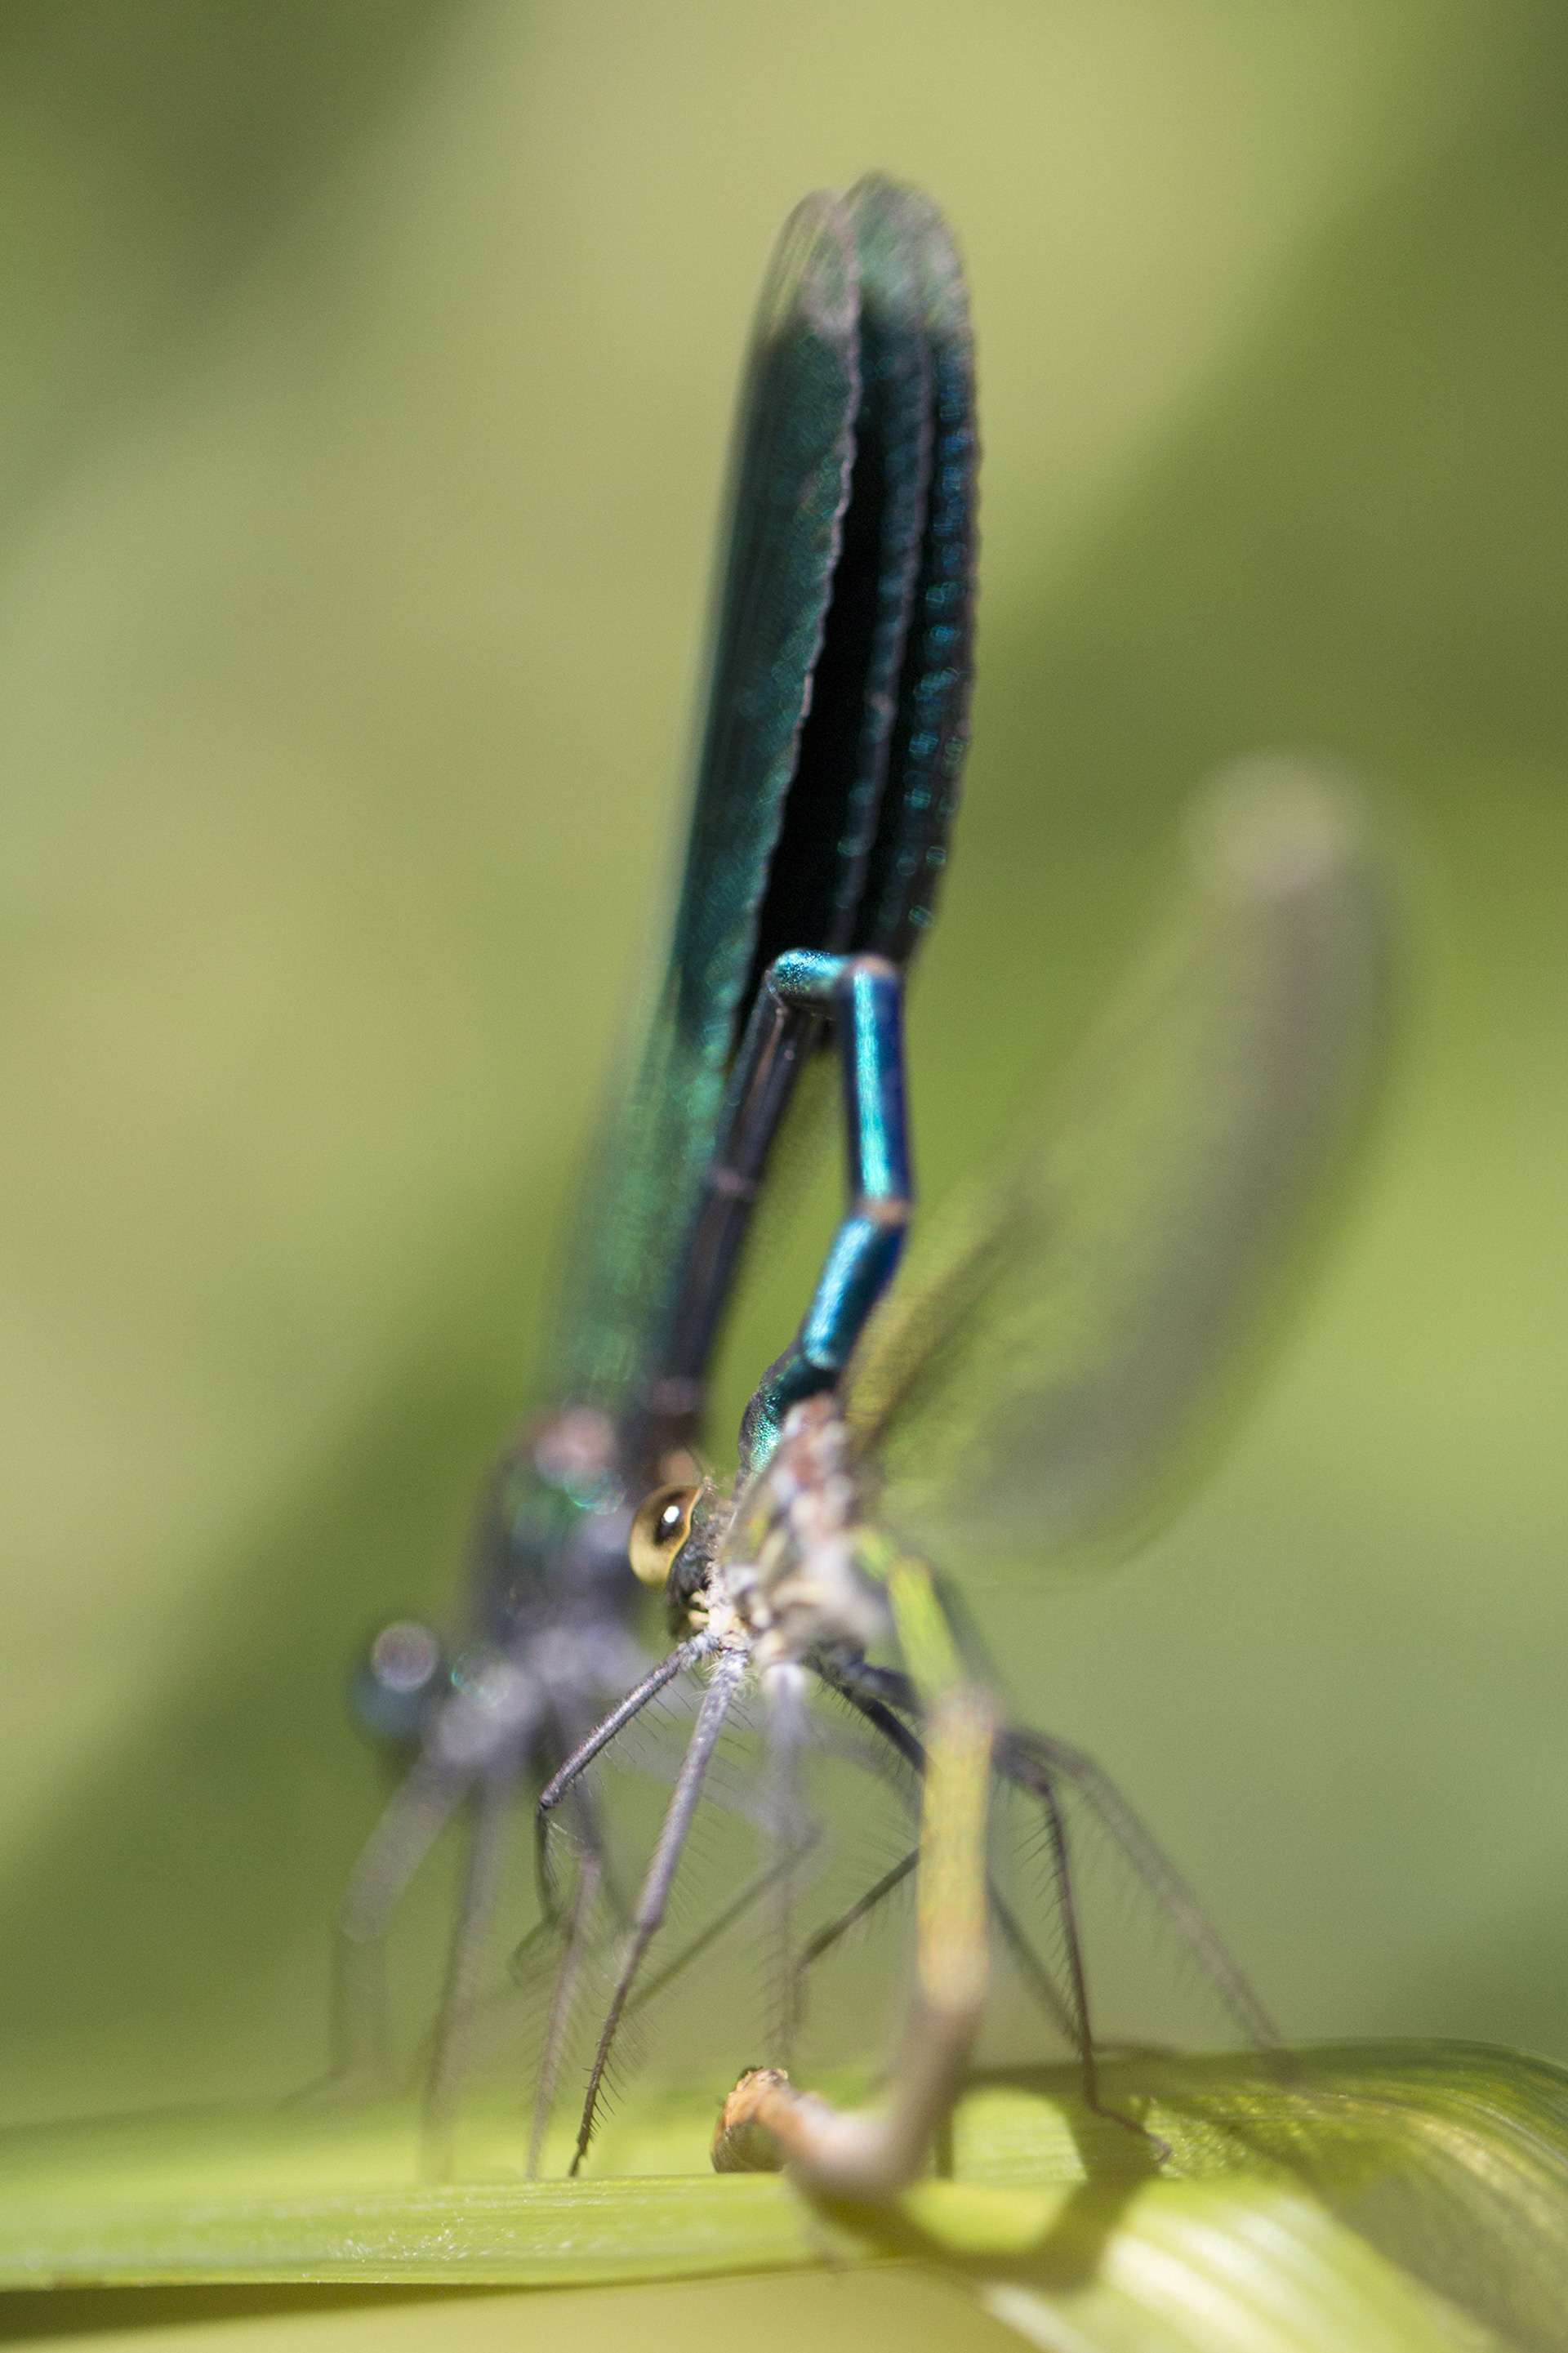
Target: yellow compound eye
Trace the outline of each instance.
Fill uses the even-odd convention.
[[[669,1484],[657,1489],[645,1499],[636,1514],[628,1539],[628,1557],[634,1575],[645,1585],[662,1589],[675,1560],[689,1535],[694,1507],[700,1491],[696,1485]]]

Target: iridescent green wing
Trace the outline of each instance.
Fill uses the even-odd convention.
[[[782,952],[804,946],[839,952],[858,944],[858,923],[887,798],[899,797],[891,755],[916,606],[932,475],[931,359],[924,316],[923,231],[933,208],[914,193],[880,181],[857,188],[839,206],[856,280],[859,391],[830,603],[809,686],[808,707],[737,1004],[748,1010],[763,969]],[[719,857],[700,860],[695,831],[679,935],[687,944],[700,937],[707,919],[700,870],[717,871]],[[682,961],[700,993],[712,981],[700,957],[688,953]]]
[[[793,781],[839,554],[860,388],[858,291],[852,238],[838,198],[808,196],[787,223],[763,290],[742,385],[721,534],[689,833],[665,975],[648,1014],[645,1040],[590,1170],[561,1319],[554,1387],[619,1417],[643,1384],[652,1336],[663,1324],[703,1168],[711,1151],[727,1075],[755,960],[768,882]]]
[[[870,950],[904,960],[933,914],[964,752],[972,666],[976,439],[972,343],[961,261],[941,213],[920,191],[876,175],[859,182],[841,202],[857,280],[860,385],[847,492],[825,631],[810,681],[809,704],[738,1005],[747,1008],[765,966],[785,949]],[[711,919],[705,878],[724,869],[726,845],[707,843],[695,828],[676,947],[694,1009],[725,992],[709,960],[691,950]],[[726,797],[715,793],[699,807],[721,823]]]
[[[884,1516],[939,1559],[1032,1559],[1069,1547],[1128,1543],[1163,1512],[1194,1469],[1282,1303],[1369,1108],[1384,1058],[1390,959],[1387,901],[1350,801],[1304,768],[1269,762],[1239,772],[1214,791],[1190,823],[1184,902],[1068,1080],[1052,1121],[1029,1137],[1003,1177],[958,1206],[921,1247],[871,1328],[853,1370],[849,1411],[863,1451],[881,1467]]]

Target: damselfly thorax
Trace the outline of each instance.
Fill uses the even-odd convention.
[[[865,1653],[887,1639],[890,1624],[885,1591],[860,1562],[869,1528],[870,1486],[856,1461],[851,1435],[834,1393],[823,1393],[798,1403],[787,1415],[776,1450],[758,1473],[722,1497],[713,1486],[662,1488],[646,1501],[634,1522],[631,1552],[638,1575],[664,1583],[673,1633],[707,1633],[717,1651],[741,1651],[757,1672],[807,1662],[816,1654]]]

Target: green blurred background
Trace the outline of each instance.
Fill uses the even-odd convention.
[[[1353,1217],[1292,1351],[1200,1501],[1136,1564],[1091,1586],[981,1597],[1021,1705],[1105,1761],[1192,1873],[1292,2035],[1453,2033],[1568,2054],[1568,1483],[1563,1371],[1564,457],[1568,455],[1568,22],[1559,8],[1417,0],[1005,0],[542,6],[498,0],[11,0],[0,19],[0,204],[11,291],[0,376],[0,844],[4,1544],[0,1588],[0,2113],[9,2119],[279,2090],[321,2064],[325,1924],[378,1788],[341,1714],[342,1666],[377,1617],[448,1588],[478,1475],[529,1396],[563,1206],[668,873],[723,438],[753,290],[775,227],[800,192],[879,164],[929,186],[965,246],[979,330],[984,451],[981,687],[952,882],[913,1008],[920,1147],[931,1199],[1005,1134],[1116,971],[1153,899],[1183,797],[1216,759],[1273,744],[1336,751],[1373,780],[1405,873],[1411,997],[1394,1108]],[[822,1238],[808,1218],[733,1335],[731,1393],[784,1336]]]

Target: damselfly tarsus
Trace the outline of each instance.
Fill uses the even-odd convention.
[[[841,2115],[764,2070],[752,2076],[720,2149],[725,2165],[781,2154],[831,2192],[888,2194],[917,2168],[957,2088],[984,2001],[990,1925],[1017,1955],[1021,1933],[991,1882],[985,1830],[988,1785],[1019,1788],[1041,1808],[1061,1905],[1062,1971],[1023,1955],[1079,2048],[1089,2105],[1097,2105],[1094,2030],[1061,1798],[1075,1790],[1125,1850],[1246,2036],[1268,2040],[1268,2023],[1186,1888],[1098,1768],[1067,1744],[1005,1724],[925,1552],[947,1570],[987,1555],[1023,1563],[1136,1524],[1168,1496],[1321,1197],[1321,1182],[1359,1125],[1377,1069],[1386,961],[1384,902],[1351,806],[1310,769],[1276,762],[1232,777],[1194,821],[1185,906],[1085,1055],[1052,1124],[1028,1141],[1005,1176],[955,1215],[875,1318],[839,1387],[793,1406],[776,1440],[763,1389],[746,1419],[738,1482],[658,1489],[634,1524],[633,1563],[666,1588],[676,1648],[557,1773],[540,1799],[543,1863],[551,1814],[651,1694],[685,1671],[709,1677],[692,1742],[637,1904],[595,2056],[574,2162],[586,2154],[600,2084],[644,1958],[657,1936],[720,1727],[742,1689],[759,1685],[766,1703],[777,1841],[804,1852],[802,1692],[807,1681],[836,1694],[924,1776],[920,1841],[870,1895],[920,1867],[915,2011],[889,2103],[872,2116]],[[782,1882],[775,1858],[752,1883],[757,1898]]]
[[[626,1539],[632,1506],[699,1431],[704,1377],[770,1147],[803,1060],[822,1036],[836,990],[873,998],[871,1033],[886,1014],[888,976],[903,966],[932,913],[963,754],[969,678],[973,459],[968,335],[961,277],[939,216],[918,194],[871,179],[844,197],[809,197],[788,226],[765,286],[742,392],[688,847],[666,966],[646,1036],[588,1179],[546,1390],[554,1400],[500,1467],[480,1525],[458,1655],[406,1624],[379,1638],[360,1683],[363,1715],[414,1758],[353,1873],[341,1915],[334,2042],[340,2076],[379,2066],[385,2042],[382,1947],[400,1895],[447,1821],[467,1810],[472,1840],[426,2086],[438,2125],[462,2075],[462,2038],[493,1906],[510,1801],[573,1749],[636,1663]],[[884,1275],[900,1240],[894,1171],[881,1170],[868,1217],[842,1234],[822,1294],[852,1304]],[[826,1314],[779,1364],[771,1409],[839,1371],[847,1321]],[[600,1840],[591,1808],[577,1800],[584,1899],[602,1878]],[[739,1088],[746,1107],[717,1155],[727,1091]]]

